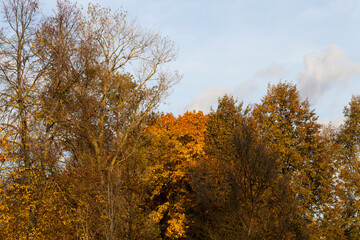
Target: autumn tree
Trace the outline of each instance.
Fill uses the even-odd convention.
[[[174,60],[176,56],[172,42],[157,33],[143,30],[132,21],[128,20],[125,11],[112,11],[96,5],[89,5],[88,12],[84,13],[69,1],[59,1],[53,16],[46,17],[40,23],[36,17],[38,6],[37,1],[25,0],[9,0],[3,2],[3,12],[8,28],[4,29],[1,35],[1,72],[2,90],[1,94],[3,135],[11,144],[11,157],[14,177],[8,177],[8,190],[16,185],[17,193],[9,198],[16,205],[10,205],[22,213],[11,225],[11,229],[20,234],[12,236],[33,238],[45,232],[39,230],[46,223],[40,219],[42,212],[40,208],[62,202],[64,206],[57,206],[61,218],[69,215],[66,226],[72,228],[72,238],[100,239],[137,238],[127,236],[127,223],[121,215],[126,207],[122,203],[125,197],[124,192],[130,184],[123,179],[124,173],[134,166],[133,161],[137,161],[135,155],[145,125],[151,112],[154,111],[171,86],[178,81],[179,77],[176,73],[166,71],[165,64]],[[41,194],[40,189],[56,190],[60,197],[47,205],[41,201],[48,197],[52,194]],[[77,185],[63,186],[72,182]],[[27,200],[22,202],[20,195]],[[46,221],[51,222],[48,215]]]
[[[178,80],[178,76],[163,69],[163,65],[174,60],[175,54],[172,42],[153,32],[144,31],[132,21],[127,20],[126,12],[114,11],[95,5],[90,5],[87,14],[81,14],[70,4],[65,2],[60,5],[58,15],[44,23],[40,45],[43,64],[51,65],[51,70],[46,75],[46,101],[53,104],[46,110],[51,112],[50,127],[58,129],[66,161],[66,168],[74,172],[73,177],[78,179],[80,188],[74,189],[75,201],[80,202],[77,206],[81,218],[82,234],[91,239],[102,237],[109,239],[125,238],[128,233],[127,222],[123,220],[122,212],[127,209],[123,204],[125,196],[124,192],[130,185],[122,178],[131,165],[128,165],[140,143],[140,136],[150,113],[154,110],[166,94],[168,89]]]
[[[318,124],[316,115],[307,101],[302,101],[294,84],[285,83],[269,86],[267,94],[259,104],[247,107],[227,95],[220,99],[217,108],[206,115],[201,112],[187,112],[179,116],[156,113],[157,107],[180,77],[177,73],[168,69],[168,63],[175,61],[176,53],[173,43],[156,32],[145,30],[129,19],[125,12],[90,4],[86,12],[68,0],[58,1],[56,9],[50,16],[37,17],[40,12],[38,0],[2,0],[3,27],[0,32],[0,239],[272,239],[358,239],[360,235],[359,216],[359,169],[360,97],[354,97],[344,111],[346,119],[340,130]]]
[[[333,126],[329,125],[327,126],[323,126],[319,135],[317,154],[317,163],[314,167],[317,171],[322,170],[321,174],[318,174],[314,179],[317,183],[315,195],[316,195],[315,201],[321,208],[322,217],[315,220],[318,220],[312,224],[317,227],[317,236],[318,238],[322,237],[326,239],[348,239],[346,235],[347,216],[345,204],[348,193],[345,187],[346,183],[343,176],[344,167],[341,144],[338,139],[339,130]]]
[[[207,123],[205,138],[205,147],[204,145],[205,154],[196,166],[196,170],[192,179],[192,187],[195,193],[192,201],[196,203],[191,210],[193,212],[191,217],[193,222],[190,226],[190,232],[193,238],[203,238],[209,235],[208,231],[219,229],[214,227],[218,221],[213,219],[219,214],[222,215],[222,210],[216,210],[225,203],[223,199],[226,193],[225,176],[222,166],[223,162],[229,162],[233,160],[235,155],[235,147],[232,141],[234,129],[242,123],[248,110],[243,111],[242,103],[238,104],[231,96],[225,95],[219,102],[216,111],[212,110],[209,115],[209,119]],[[209,216],[202,218],[204,213],[209,211],[216,216],[211,217]],[[209,188],[214,190],[210,193],[206,191]]]
[[[8,197],[6,203],[10,208],[18,211],[18,218],[8,215],[7,217],[12,219],[9,223],[7,229],[3,229],[3,233],[12,232],[10,235],[17,236],[17,238],[35,238],[38,233],[38,209],[41,196],[39,190],[42,184],[42,176],[41,167],[43,163],[41,159],[37,159],[37,149],[32,146],[36,145],[36,133],[37,118],[39,110],[38,106],[39,102],[37,91],[42,76],[46,67],[39,64],[36,49],[32,48],[36,38],[36,27],[38,23],[38,1],[24,0],[10,0],[2,2],[2,16],[5,24],[1,31],[0,38],[1,43],[0,47],[1,51],[0,76],[1,86],[0,100],[1,104],[1,125],[3,138],[9,141],[9,152],[7,153],[10,157],[8,163],[9,171],[2,173],[7,175],[6,188]]]
[[[301,101],[300,97],[295,85],[287,83],[280,83],[273,86],[269,86],[267,94],[262,100],[261,104],[256,104],[254,108],[253,115],[257,122],[259,127],[261,136],[265,139],[273,154],[278,155],[279,173],[290,175],[290,186],[298,202],[298,209],[302,217],[299,224],[310,227],[312,230],[313,237],[319,237],[317,230],[318,228],[316,223],[322,222],[324,215],[324,206],[329,204],[327,200],[332,201],[328,198],[331,194],[332,180],[334,176],[334,162],[335,158],[330,155],[326,155],[326,147],[328,144],[323,141],[320,135],[320,124],[317,123],[317,117],[312,109],[311,111],[307,100]]]
[[[209,117],[209,121],[207,125],[206,139],[206,147],[205,147],[207,155],[215,156],[224,160],[228,157],[230,161],[234,156],[234,146],[232,141],[233,133],[234,129],[242,123],[246,119],[246,115],[249,113],[250,109],[249,107],[244,108],[242,102],[238,103],[232,96],[226,95],[220,99],[219,98],[217,109],[210,112]]]
[[[183,239],[187,238],[187,230],[190,223],[187,217],[187,209],[190,204],[190,196],[192,192],[190,184],[193,170],[195,166],[204,155],[204,136],[206,129],[207,116],[200,112],[187,112],[175,118],[172,114],[167,114],[160,117],[145,131],[149,134],[150,140],[150,144],[148,148],[148,154],[149,164],[147,178],[148,179],[150,204],[152,211],[151,216],[159,224],[160,230],[160,235],[162,239]]]
[[[341,165],[339,169],[339,177],[343,182],[343,187],[344,195],[341,197],[344,202],[343,207],[344,214],[342,215],[345,222],[344,226],[347,238],[349,239],[356,239],[360,237],[359,214],[360,209],[358,204],[359,192],[360,168],[359,161],[359,151],[360,115],[360,96],[353,96],[350,101],[349,105],[344,108],[344,112],[345,120],[343,125],[342,125],[338,134],[338,142],[341,146],[342,152],[340,160],[341,160]]]
[[[198,165],[191,183],[195,193],[195,205],[192,209],[193,224],[190,226],[193,239],[287,239],[294,235],[293,228],[294,206],[286,177],[280,176],[277,170],[276,157],[271,155],[268,147],[263,139],[259,136],[256,124],[249,114],[249,108],[242,109],[242,103],[238,104],[231,96],[224,96],[219,102],[217,109],[209,114],[209,118],[206,135],[206,148],[207,154]]]

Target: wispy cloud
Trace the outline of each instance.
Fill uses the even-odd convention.
[[[204,92],[203,92],[197,96],[187,105],[186,110],[200,110],[206,112],[210,111],[210,107],[216,104],[218,99],[226,94],[232,94],[237,97],[241,100],[250,100],[259,93],[262,88],[264,84],[264,80],[266,80],[266,84],[276,77],[277,81],[285,72],[284,67],[276,64],[272,64],[265,68],[261,69],[258,71],[250,78],[246,81],[241,83],[236,87],[234,89],[230,90],[220,86],[214,86],[206,88]]]
[[[319,55],[308,55],[304,57],[305,68],[301,72],[299,76],[299,88],[301,92],[304,96],[309,97],[312,101],[316,101],[329,87],[336,83],[344,83],[346,82],[355,76],[360,74],[360,63],[356,63],[352,62],[347,56],[345,52],[336,45],[333,44],[328,47]]]
[[[205,112],[209,112],[210,108],[212,105],[217,103],[218,98],[223,96],[224,95],[229,92],[226,88],[217,86],[213,86],[208,88],[201,94],[194,98],[187,107],[187,110],[200,110]]]
[[[284,77],[285,73],[286,72],[284,67],[280,65],[273,63],[272,64],[265,68],[261,69],[258,71],[250,78],[247,81],[243,82],[236,88],[235,89],[233,93],[241,99],[243,100],[245,99],[249,100],[256,96],[266,87],[268,83],[275,81],[279,81],[280,79]]]
[[[261,70],[256,73],[255,76],[256,77],[264,78],[269,77],[282,77],[284,73],[285,72],[284,67],[280,66],[276,64],[271,64],[268,68],[264,69]]]
[[[235,89],[234,94],[240,98],[241,99],[247,98],[253,96],[259,89],[259,84],[257,80],[255,79],[251,79],[253,80],[250,80],[241,84]]]

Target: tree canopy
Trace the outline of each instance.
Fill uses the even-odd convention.
[[[344,110],[345,122],[339,127],[320,125],[317,115],[307,100],[302,100],[295,84],[284,82],[268,86],[268,91],[259,103],[247,106],[229,94],[219,98],[217,106],[208,113],[193,111],[176,116],[172,113],[160,113],[158,107],[181,77],[167,65],[174,62],[177,54],[173,42],[156,32],[145,30],[128,18],[126,11],[114,10],[91,4],[86,11],[68,0],[58,1],[56,9],[48,16],[41,10],[37,0],[3,0],[1,15],[3,22],[0,39],[0,239],[222,239],[360,239],[359,195],[360,165],[359,157],[360,141],[360,97],[354,95]]]

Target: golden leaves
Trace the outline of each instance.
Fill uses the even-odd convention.
[[[204,139],[208,117],[201,112],[186,112],[185,114],[176,118],[171,114],[167,114],[159,117],[153,125],[145,130],[151,137],[151,152],[154,156],[147,179],[153,187],[151,199],[154,200],[165,194],[165,198],[152,214],[153,218],[157,222],[164,218],[167,218],[166,236],[173,238],[180,238],[185,236],[186,230],[186,218],[184,213],[185,209],[183,205],[186,201],[187,190],[186,189],[189,184],[189,175],[199,159],[205,155],[204,148],[205,144]]]

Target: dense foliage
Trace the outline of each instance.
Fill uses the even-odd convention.
[[[219,99],[217,107],[208,114],[200,112],[188,112],[176,117],[170,113],[158,113],[156,108],[179,78],[176,72],[165,71],[167,63],[172,62],[176,56],[172,42],[156,33],[145,31],[127,18],[126,12],[107,9],[91,4],[85,13],[69,1],[59,1],[56,9],[51,16],[39,18],[39,3],[35,0],[4,0],[2,7],[4,27],[0,33],[0,123],[1,127],[0,156],[0,239],[255,239],[360,239],[360,158],[360,96],[354,96],[344,111],[346,121],[339,128],[318,124],[316,114],[307,101],[302,101],[295,85],[285,82],[269,85],[267,93],[258,104],[246,107],[228,94]]]

